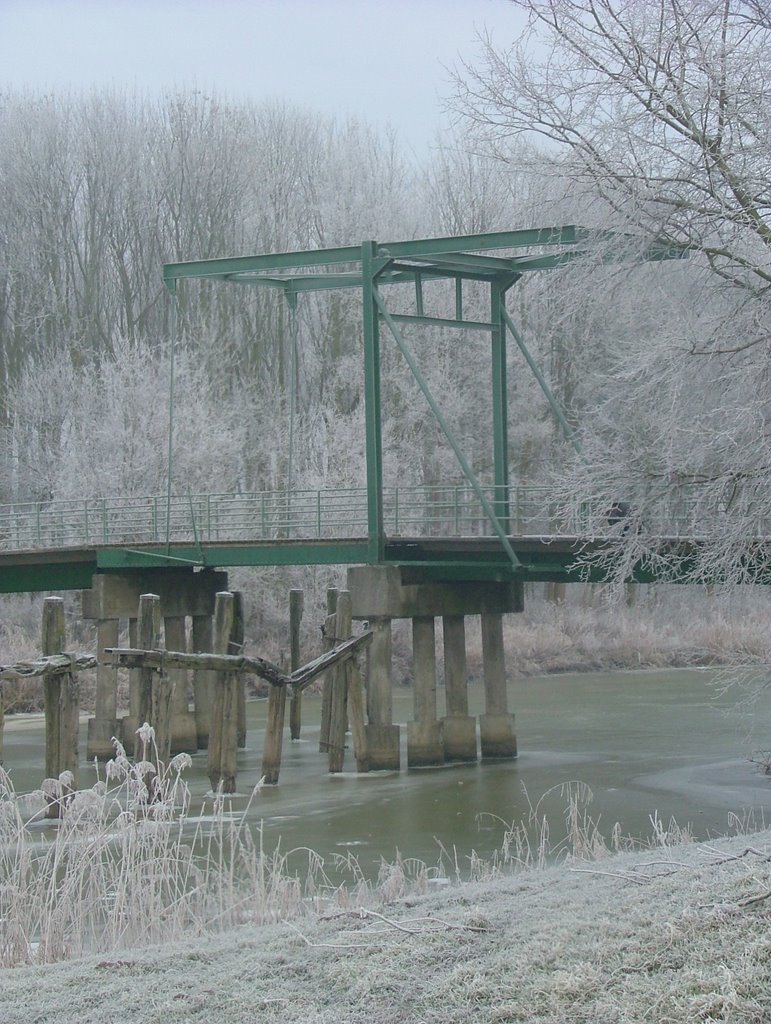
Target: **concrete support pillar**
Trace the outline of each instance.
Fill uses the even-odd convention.
[[[366,728],[368,757],[370,770],[400,770],[400,742],[399,727],[392,724],[392,674],[391,670],[392,654],[391,618],[373,620],[370,624],[373,634],[373,638],[368,650],[367,695],[368,724]]]
[[[444,754],[441,725],[437,720],[436,679],[435,621],[431,615],[412,618],[413,636],[414,712],[415,721],[408,723],[408,736],[407,755],[409,767],[444,764]]]
[[[482,758],[512,758],[517,756],[517,746],[514,728],[514,716],[508,713],[502,621],[501,614],[482,614],[481,619],[486,713],[479,717]]]
[[[477,759],[476,720],[468,715],[468,698],[464,615],[448,615],[443,617],[443,637],[446,709],[447,713],[442,722],[444,752],[446,761],[472,761]]]
[[[112,738],[118,736],[120,727],[117,717],[117,668],[109,662],[104,652],[105,648],[114,648],[118,646],[119,626],[119,619],[103,619],[97,621],[97,657],[95,715],[88,722],[87,747],[87,758],[90,762],[94,758],[105,761],[113,757],[115,753]]]
[[[173,668],[168,670],[172,683],[170,752],[172,756],[181,752],[195,753],[198,748],[195,715],[190,711],[188,695],[188,669]],[[183,652],[187,652],[186,622],[184,616],[164,616],[164,641],[166,650]]]
[[[194,709],[198,749],[207,749],[209,740],[211,696],[215,672],[196,668],[193,673]],[[194,615],[192,619],[192,648],[195,653],[210,653],[213,649],[212,617],[208,615]]]

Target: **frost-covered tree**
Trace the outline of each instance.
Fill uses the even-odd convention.
[[[771,9],[759,0],[512,0],[530,14],[528,30],[510,46],[484,36],[478,60],[466,64],[458,73],[456,102],[487,151],[514,165],[533,161],[516,140],[540,140],[540,164],[562,192],[563,216],[628,234],[644,245],[654,239],[685,247],[688,261],[632,270],[602,267],[601,257],[573,270],[556,314],[566,345],[587,350],[576,383],[587,460],[562,480],[575,511],[625,496],[634,501],[641,532],[626,531],[622,545],[629,558],[664,556],[655,532],[678,529],[710,539],[700,559],[690,565],[695,578],[713,574],[742,579],[754,537],[771,530],[768,350],[771,337],[771,118],[768,101],[771,76]],[[687,523],[672,511],[690,505]],[[590,338],[584,328],[594,320]]]

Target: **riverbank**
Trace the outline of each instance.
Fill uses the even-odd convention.
[[[426,1024],[566,1024],[639,1024],[643,1021],[673,1024],[720,1021],[760,1024],[771,1019],[771,831],[707,843],[663,846],[593,861],[572,860],[558,866],[459,885],[430,886],[434,891],[419,895],[392,890],[387,901],[334,903],[267,926],[246,925],[224,934],[177,942],[172,934],[164,946],[109,952],[75,962],[0,970],[0,1002],[3,1024],[161,1024],[220,1024],[289,1024],[394,1024],[407,1021]]]

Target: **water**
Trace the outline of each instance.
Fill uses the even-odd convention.
[[[616,821],[631,836],[650,836],[652,814],[667,824],[672,817],[700,838],[727,832],[732,812],[758,827],[771,820],[771,780],[746,760],[753,750],[771,747],[771,694],[763,691],[753,708],[738,706],[739,692],[720,693],[726,674],[714,671],[670,670],[554,676],[519,680],[509,685],[509,704],[515,712],[520,755],[516,761],[356,775],[350,750],[345,761],[352,769],[340,776],[328,776],[325,757],[318,752],[319,697],[304,695],[302,740],[285,740],[280,785],[264,788],[251,804],[250,819],[262,828],[266,848],[312,849],[328,860],[334,854],[354,854],[367,876],[376,872],[382,858],[413,857],[434,865],[443,848],[465,864],[473,851],[487,858],[500,846],[505,824],[523,821],[534,804],[551,820],[553,840],[559,840],[567,799],[560,785],[577,780],[591,787],[594,798],[587,810],[606,836]],[[7,721],[4,758],[19,793],[37,787],[42,779],[43,716],[27,716]],[[244,807],[259,776],[266,701],[248,703],[249,745],[239,755],[239,794],[232,800],[235,811]],[[206,752],[195,755],[188,776],[196,808],[206,801]],[[394,695],[395,721],[405,724],[412,714],[412,692],[398,688]],[[471,714],[483,711],[483,688],[473,684],[469,692]],[[89,784],[93,768],[83,767],[80,784]]]

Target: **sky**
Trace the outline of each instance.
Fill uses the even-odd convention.
[[[472,59],[478,47],[477,33],[488,30],[500,45],[511,43],[526,21],[510,0],[113,0],[0,0],[0,87],[32,87],[46,90],[119,86],[155,94],[169,88],[195,87],[237,99],[280,100],[327,115],[360,117],[379,127],[393,126],[404,144],[418,156],[424,155],[447,120],[443,100],[451,91],[448,69],[461,56]]]

